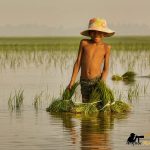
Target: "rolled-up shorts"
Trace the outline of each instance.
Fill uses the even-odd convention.
[[[85,79],[81,77],[80,78],[81,91],[82,97],[82,102],[84,103],[88,103],[89,102],[91,93],[95,86],[97,81],[101,79],[101,76],[98,76],[92,79]]]

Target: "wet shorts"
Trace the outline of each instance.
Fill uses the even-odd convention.
[[[81,77],[80,78],[81,91],[82,97],[82,102],[85,103],[89,102],[91,91],[92,93],[92,90],[95,86],[97,81],[101,79],[101,76],[97,76],[99,77],[96,77],[92,79],[85,79]]]

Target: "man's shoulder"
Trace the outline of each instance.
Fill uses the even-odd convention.
[[[112,46],[106,43],[104,43],[104,46],[106,53],[109,52],[110,52],[111,47]]]
[[[91,41],[89,39],[82,39],[80,42],[82,46],[88,45],[87,44]]]
[[[111,45],[110,45],[106,43],[104,43],[104,46],[105,54],[110,53]]]
[[[111,45],[108,44],[104,42],[104,46],[108,49],[111,49]]]

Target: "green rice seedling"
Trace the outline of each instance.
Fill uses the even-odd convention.
[[[128,99],[131,103],[133,99],[138,99],[139,95],[139,84],[137,84],[133,86],[128,89]]]
[[[107,105],[105,105],[101,110],[100,108],[100,112],[108,113],[119,114],[125,113],[129,111],[130,111],[131,107],[129,106],[130,105],[120,100],[116,100],[118,101],[114,101],[113,103],[107,103]]]
[[[109,102],[111,102],[111,104],[114,100],[114,95],[110,88],[107,87],[104,81],[100,80],[96,83],[96,85],[93,91],[92,92],[91,96],[95,95],[97,95],[92,93],[96,93],[99,94],[99,98],[100,104],[101,106],[99,107],[102,107],[108,103]],[[92,97],[90,97],[90,100],[92,100]]]
[[[136,74],[136,73],[132,71],[129,71],[127,72],[122,75],[124,81],[125,80],[133,80],[135,78]]]
[[[97,109],[97,111],[99,110],[101,112],[108,112],[120,113],[121,111],[120,109],[120,112],[119,111],[118,112],[119,108],[122,109],[123,110],[122,112],[128,111],[129,110],[127,106],[129,106],[128,104],[122,101],[115,101],[114,94],[106,85],[104,81],[101,80],[97,82],[96,87],[93,91],[94,94],[92,95],[91,93],[91,97],[92,96],[94,95],[97,99],[97,100],[96,102],[95,100],[95,105],[94,105]],[[115,107],[110,107],[113,105]],[[99,102],[98,99],[98,97],[99,98]],[[95,110],[96,112],[96,109],[94,109]],[[116,112],[115,110],[116,108]],[[99,97],[98,96],[99,94]],[[97,104],[96,103],[97,101]],[[118,107],[118,110],[117,109]]]
[[[14,108],[14,96],[12,97],[11,93],[10,96],[8,100],[8,106],[10,110],[13,110]]]
[[[74,104],[72,100],[66,100],[58,99],[54,99],[50,105],[46,110],[49,112],[71,112],[74,107]]]
[[[70,100],[72,97],[76,89],[79,84],[79,82],[76,82],[72,87],[69,91],[69,89],[65,89],[62,95],[62,99],[65,100]]]
[[[97,107],[97,102],[92,102],[94,103],[85,103],[75,104],[75,106],[72,110],[73,113],[77,113],[88,114],[93,114],[94,112],[94,114],[99,112],[98,108]]]
[[[128,104],[127,104],[124,102],[120,103],[116,102],[114,102],[114,94],[106,85],[104,81],[100,80],[96,83],[96,84],[92,91],[91,96],[90,94],[90,99],[88,103],[74,103],[71,99],[72,96],[78,84],[78,83],[73,86],[74,87],[71,94],[70,95],[69,91],[65,90],[62,97],[57,99],[54,99],[53,101],[47,109],[47,111],[54,112],[68,112],[86,114],[95,114],[101,112],[107,112],[112,113],[110,112],[118,113],[122,110],[118,111],[124,104],[125,108],[123,109],[123,113],[126,109]],[[115,103],[114,108],[113,106],[111,110],[111,105],[113,104]],[[121,105],[119,108],[119,104]],[[118,108],[118,110],[114,110]]]
[[[96,83],[94,90],[93,88],[92,92],[90,96],[90,99],[88,103],[84,103],[76,105],[75,104],[74,112],[76,113],[80,113],[89,114],[96,113],[100,111],[101,111],[105,112],[107,107],[107,111],[111,112],[110,107],[109,105],[114,102],[114,95],[112,91],[107,87],[104,81],[100,80]]]
[[[54,99],[50,105],[46,110],[48,111],[55,112],[71,112],[72,108],[73,109],[75,105],[72,100],[73,99],[71,99],[75,91],[75,90],[79,84],[79,82],[77,82],[72,86],[71,90],[67,89],[65,89],[63,93],[61,98]]]
[[[119,75],[113,75],[112,78],[112,80],[117,81],[123,80],[123,77]]]
[[[149,85],[149,81],[146,86],[145,84],[144,87],[144,94],[148,93],[147,92],[148,87]]]
[[[125,97],[124,92],[121,90],[113,90],[116,98],[118,100],[124,99]]]
[[[42,105],[42,99],[43,91],[39,94],[35,95],[34,99],[34,103],[33,103],[35,108],[38,109],[38,107]]]
[[[14,96],[10,95],[8,102],[9,109],[10,108],[13,110],[14,109],[18,110],[16,109],[20,109],[23,104],[23,100],[24,98],[23,93],[24,91],[20,89],[19,91],[15,91],[15,95]]]
[[[114,75],[112,76],[112,80],[117,81],[121,81],[119,80],[126,81],[134,81],[134,79],[136,75],[136,73],[132,71],[129,71],[125,73],[121,76],[119,75]]]
[[[130,107],[128,104],[120,100],[116,101],[114,102],[116,103],[111,104],[110,109],[111,107],[111,112],[114,113],[120,113],[118,114],[123,113],[130,111],[131,108]]]
[[[64,92],[62,98],[54,99],[51,104],[47,109],[47,111],[54,112],[69,112],[79,114],[77,113],[84,114],[96,114],[100,112],[104,112],[111,113],[111,112],[116,113],[122,113],[128,111],[127,106],[129,105],[124,102],[120,101],[114,101],[114,94],[106,85],[104,81],[100,80],[96,83],[96,84],[92,91],[91,96],[90,94],[90,99],[88,103],[82,103],[78,104],[73,102],[71,99],[72,95],[73,95],[76,88],[78,84],[79,83],[75,84],[71,94],[66,89]]]

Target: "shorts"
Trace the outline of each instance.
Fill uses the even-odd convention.
[[[101,76],[97,76],[99,77],[96,77],[92,79],[85,79],[81,77],[80,78],[81,91],[82,97],[82,102],[85,103],[89,102],[91,93],[93,89],[94,89],[96,84],[98,81],[99,80],[101,79]]]

